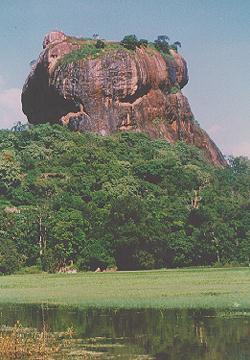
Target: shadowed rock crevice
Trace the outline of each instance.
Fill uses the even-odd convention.
[[[114,43],[109,42],[106,46],[113,44],[111,52],[104,48],[99,54],[94,56],[88,55],[74,61],[74,56],[70,62],[64,62],[64,56],[78,49],[83,49],[91,44],[91,40],[82,40],[70,38],[60,32],[52,32],[46,36],[43,44],[44,50],[40,55],[23,88],[22,97],[23,112],[27,115],[28,121],[32,123],[42,123],[46,122],[66,124],[70,129],[83,132],[88,131],[106,135],[118,131],[131,131],[144,132],[155,138],[161,137],[171,143],[180,139],[184,141],[195,145],[203,150],[206,158],[215,165],[225,167],[226,163],[220,151],[207,134],[195,121],[187,99],[180,90],[188,81],[187,65],[182,56],[174,50],[170,50],[170,56],[164,58],[155,48],[146,49],[142,47],[130,52]]]
[[[133,94],[129,94],[123,98],[119,100],[122,103],[128,103],[132,104],[137,100],[148,94],[150,90],[150,85],[146,84],[147,85],[142,85],[138,87],[138,88]]]
[[[71,112],[76,113],[80,110],[80,104],[73,100],[67,99],[62,95],[56,91],[54,87],[49,85],[49,75],[47,70],[42,64],[38,63],[34,76],[28,79],[29,85],[26,96],[28,96],[31,102],[26,104],[23,93],[22,96],[22,109],[25,114],[28,110],[29,115],[28,118],[29,122],[34,123],[44,123],[48,122],[53,123],[58,123],[61,118],[65,115]]]

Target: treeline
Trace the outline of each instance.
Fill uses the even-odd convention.
[[[225,169],[214,168],[205,161],[199,149],[181,142],[171,145],[164,140],[153,140],[140,133],[118,133],[109,137],[71,132],[60,126],[39,125],[22,132],[0,131],[0,272],[11,273],[22,267],[35,265],[52,272],[72,262],[80,269],[84,270],[117,266],[120,270],[131,269],[143,269],[231,263],[248,264],[250,255],[250,180],[250,162],[244,158],[232,158]]]
[[[142,39],[138,40],[137,36],[133,34],[129,35],[124,36],[124,37],[120,43],[121,45],[130,50],[134,50],[137,48],[143,47],[147,47],[149,45],[153,46],[164,55],[165,54],[170,54],[170,49],[172,49],[178,52],[178,48],[181,47],[181,43],[178,41],[173,42],[175,43],[170,44],[169,42],[170,38],[166,35],[158,35],[157,39],[152,43],[151,43],[146,39]],[[101,41],[99,39],[96,44],[96,45],[100,46]],[[102,41],[103,45],[104,47],[104,43]]]

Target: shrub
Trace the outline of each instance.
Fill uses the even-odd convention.
[[[170,91],[171,94],[175,94],[179,92],[180,91],[180,87],[179,84],[177,84],[171,88]]]
[[[136,254],[136,259],[138,263],[140,269],[148,270],[153,269],[156,267],[156,263],[154,258],[152,254],[148,253],[147,251],[141,250]]]
[[[1,152],[0,159],[0,192],[3,194],[7,193],[11,188],[15,187],[20,184],[21,180],[21,171],[19,162],[16,159],[15,153],[13,151],[9,150],[5,150]]]
[[[170,48],[176,51],[177,53],[178,51],[178,47],[181,47],[181,43],[178,41],[174,42],[174,43],[170,45]]]
[[[1,240],[0,247],[0,273],[5,274],[10,274],[20,269],[22,262],[21,256],[18,253],[14,243],[11,240],[7,239],[3,239],[5,240]]]
[[[103,270],[109,267],[112,267],[116,265],[115,259],[113,257],[109,252],[107,248],[105,248],[105,242],[103,239],[100,243],[98,240],[94,239],[89,239],[89,240],[85,245],[81,253],[78,257],[77,262],[77,268],[80,270],[91,270],[93,271],[99,268]]]
[[[152,124],[156,127],[160,125],[162,123],[164,123],[164,118],[162,117],[156,117],[152,120]]]
[[[24,267],[22,268],[16,273],[21,274],[38,274],[42,272],[42,271],[41,267],[37,265],[32,265],[34,266]]]
[[[105,46],[104,40],[103,42],[102,40],[98,39],[96,42],[95,47],[98,49],[103,49]]]
[[[136,35],[132,34],[130,35],[126,35],[120,43],[121,45],[130,50],[135,50],[139,43],[137,38]]]
[[[89,58],[94,58],[98,56],[100,51],[100,48],[98,48],[93,44],[85,44],[80,48],[75,50],[63,56],[63,58],[59,60],[58,64],[65,64],[82,60]]]
[[[138,43],[139,48],[141,46],[147,47],[148,45],[148,40],[144,39],[140,39]]]
[[[55,259],[55,255],[53,250],[51,249],[46,249],[46,251],[44,251],[44,253],[42,257],[42,270],[47,272],[52,273],[56,272],[56,271],[58,267],[57,259]]]
[[[160,35],[160,37],[159,35],[155,41],[154,40],[154,45],[157,50],[162,52],[165,53],[169,53],[169,48],[170,48],[168,40],[169,40],[168,36],[164,35]]]

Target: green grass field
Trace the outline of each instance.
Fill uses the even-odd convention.
[[[115,308],[203,308],[226,309],[250,309],[250,268],[242,268],[218,269],[212,268],[199,268],[195,269],[185,269],[150,271],[106,273],[51,274],[21,275],[0,276],[0,303],[28,303],[38,304],[43,303],[50,305],[58,304],[68,306]]]

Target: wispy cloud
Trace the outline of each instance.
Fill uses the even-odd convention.
[[[2,75],[0,73],[0,88],[1,90],[4,84],[4,80]]]
[[[211,125],[208,129],[208,133],[213,136],[214,135],[220,133],[223,128],[222,126],[217,124],[215,124]]]
[[[231,147],[231,153],[235,156],[247,156],[250,160],[250,142],[244,141],[243,142],[236,144]]]
[[[4,82],[2,77],[0,75],[0,128],[10,128],[18,121],[26,122],[25,117],[22,112],[21,105],[21,89],[17,88],[1,89],[1,83],[3,87]]]

